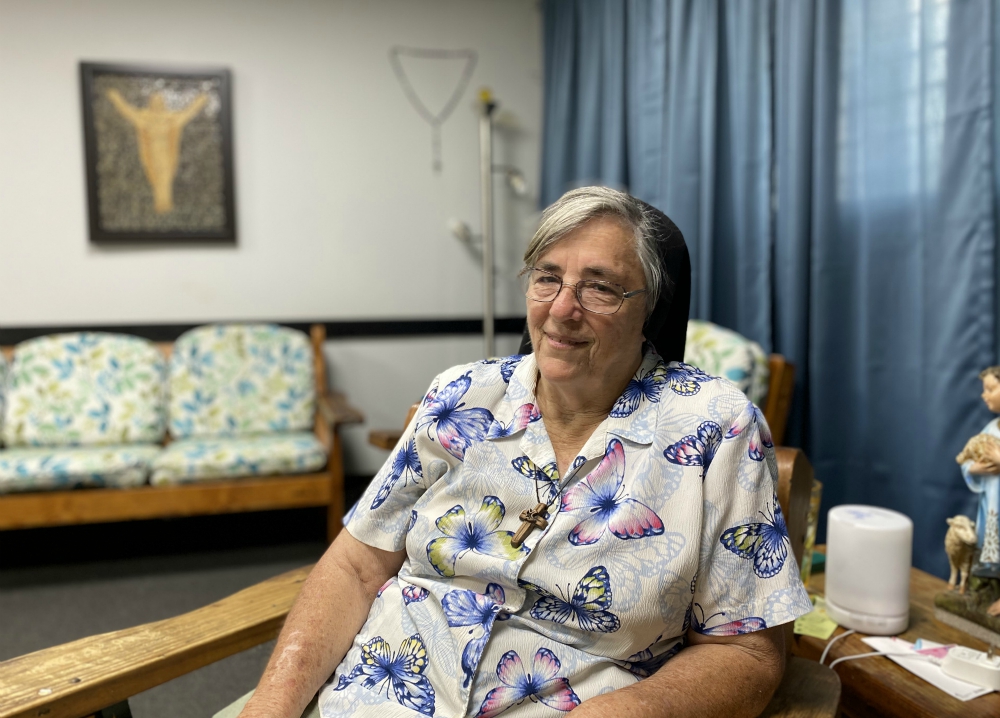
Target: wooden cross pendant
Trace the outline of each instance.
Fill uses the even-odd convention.
[[[520,547],[531,531],[535,528],[544,529],[548,524],[546,519],[548,507],[546,503],[539,503],[533,508],[522,511],[519,517],[522,523],[512,538],[511,545],[516,548]]]

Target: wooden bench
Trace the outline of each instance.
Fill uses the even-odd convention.
[[[59,490],[4,494],[0,495],[0,530],[6,530],[97,523],[323,506],[327,507],[327,538],[331,542],[341,528],[344,511],[344,491],[343,450],[339,429],[340,425],[364,421],[361,412],[350,406],[344,396],[328,389],[325,361],[322,350],[326,335],[324,325],[316,324],[311,327],[317,407],[313,431],[328,452],[328,466],[321,472],[283,476],[272,476],[161,486]],[[169,361],[173,343],[157,343],[157,347]],[[13,347],[0,347],[9,360],[13,354]]]

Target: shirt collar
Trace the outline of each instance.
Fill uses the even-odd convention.
[[[658,419],[661,394],[654,394],[655,398],[640,396],[636,409],[625,416],[609,416],[595,432],[596,437],[602,432],[620,437],[635,443],[648,445],[652,443]],[[503,398],[494,415],[495,420],[508,427],[515,417],[516,412],[526,404],[536,404],[535,392],[537,380],[537,364],[533,353],[523,357],[513,371]],[[622,395],[639,390],[634,384],[664,362],[648,343],[644,348],[644,355],[638,371]],[[514,436],[527,429],[531,435],[544,434],[542,422],[537,420],[504,436]],[[621,397],[616,407],[626,402]]]

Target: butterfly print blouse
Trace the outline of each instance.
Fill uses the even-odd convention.
[[[345,528],[360,541],[388,551],[406,549],[408,556],[397,577],[384,585],[350,651],[319,695],[322,716],[552,716],[568,711],[594,695],[626,686],[656,671],[683,647],[687,630],[714,635],[746,633],[791,621],[812,609],[790,552],[785,522],[775,497],[777,471],[770,433],[761,414],[734,385],[681,363],[666,364],[648,347],[635,377],[562,477],[534,396],[537,368],[532,354],[450,368],[435,379],[402,438],[351,514]],[[533,530],[521,546],[511,545],[521,511],[548,502],[548,527]]]

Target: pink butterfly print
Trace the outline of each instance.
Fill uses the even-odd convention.
[[[407,604],[423,601],[428,597],[429,593],[426,588],[412,585],[407,585],[402,590],[404,604],[409,605]]]
[[[748,456],[755,461],[761,461],[765,458],[761,445],[772,449],[773,443],[772,435],[762,413],[752,402],[748,402],[744,409],[731,425],[724,438],[729,440],[748,430]]]
[[[497,665],[496,673],[502,685],[489,691],[475,718],[490,718],[527,699],[533,702],[540,702],[553,709],[566,712],[582,703],[566,677],[558,676],[562,664],[552,651],[543,647],[538,650],[533,659],[531,672],[527,672],[518,654],[512,650],[505,653]]]
[[[607,530],[622,540],[635,539],[664,534],[664,524],[653,510],[638,500],[626,497],[623,493],[623,484],[625,469],[625,455],[621,442],[615,438],[609,442],[605,455],[599,465],[582,481],[564,494],[561,501],[561,511],[582,511],[591,514],[570,531],[568,539],[572,545],[590,545],[597,542]]]
[[[705,617],[703,609],[698,603],[692,604],[701,612],[702,616],[701,622],[694,616],[694,630],[698,633],[705,635],[731,636],[744,634],[762,630],[767,628],[766,622],[761,617],[749,617],[709,627],[705,624],[715,616],[725,616],[725,612],[717,612]]]
[[[376,594],[376,598],[380,597],[385,590],[392,584],[395,579],[391,578],[385,582],[378,590]]]
[[[526,428],[528,424],[538,420],[541,416],[535,405],[531,403],[526,403],[518,408],[515,412],[511,422],[506,426],[499,420],[495,418],[486,435],[487,439],[501,438],[510,436]]]

